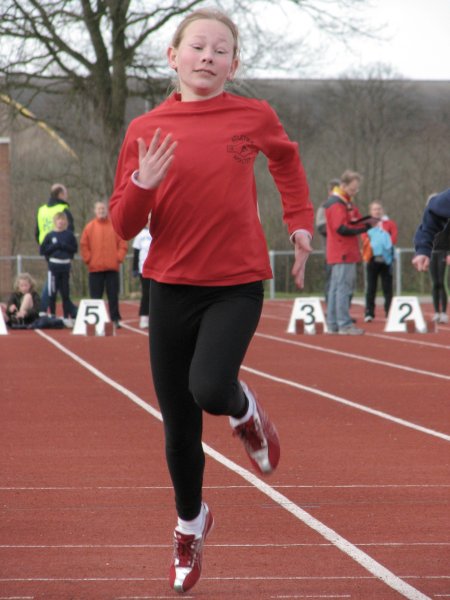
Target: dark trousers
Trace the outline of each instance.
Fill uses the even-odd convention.
[[[71,316],[72,304],[70,298],[70,289],[69,285],[70,271],[58,271],[60,272],[48,271],[48,291],[49,295],[48,300],[51,315],[56,315],[56,304],[58,291],[60,293],[62,301],[64,318],[67,318]]]
[[[378,262],[373,258],[366,264],[367,284],[365,306],[365,315],[373,317],[375,316],[375,301],[377,290],[377,282],[379,277],[381,280],[382,288],[384,299],[384,310],[387,317],[392,300],[393,294],[393,282],[392,265],[388,265],[384,262]]]
[[[330,286],[332,269],[332,265],[329,264],[325,262],[325,281],[324,290],[325,304],[328,304],[328,298]]]
[[[150,279],[142,277],[140,274],[141,292],[141,297],[139,311],[139,316],[149,316],[150,304],[149,294],[150,292]]]
[[[48,276],[43,286],[41,294],[41,301],[40,305],[39,312],[44,312],[46,313],[49,307],[49,289]],[[77,307],[69,297],[70,308],[69,317],[75,318],[77,314]]]
[[[155,388],[164,423],[166,457],[170,474],[174,488],[177,513],[183,519],[190,520],[196,517],[201,510],[203,476],[205,459],[202,444],[202,411],[217,415],[237,416],[245,409],[245,398],[238,380],[239,369],[260,318],[263,300],[263,282],[258,282],[236,286],[212,287],[161,284],[152,280],[150,286],[150,301],[151,305],[149,337],[151,366]]]
[[[432,297],[435,313],[445,313],[447,309],[447,295],[445,278],[446,276],[446,261],[447,251],[432,251],[429,269],[430,275],[432,282]]]
[[[111,270],[110,271],[90,272],[88,281],[89,283],[89,292],[92,299],[102,299],[105,289],[108,301],[110,317],[112,321],[117,321],[121,319],[119,308],[119,272]]]

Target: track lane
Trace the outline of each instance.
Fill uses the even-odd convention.
[[[87,338],[83,338],[83,340],[79,340],[75,343],[80,343],[83,348],[83,352],[89,354],[92,352],[94,356],[97,355],[96,360],[98,365],[100,358],[98,355],[99,351],[99,342],[106,342],[106,340],[97,339],[95,340],[87,340]],[[145,358],[145,363],[142,363],[142,370],[140,360],[138,362],[137,368],[132,370],[137,374],[133,380],[133,388],[140,389],[147,389],[147,395],[148,393],[148,381],[143,381],[145,378],[143,374],[143,368],[147,369],[146,360]],[[125,341],[125,337],[120,334],[124,333],[119,331],[119,335],[113,340],[109,341],[113,346],[115,352],[117,352],[119,345],[128,355],[129,348]],[[116,374],[120,379],[123,375],[126,381],[127,377],[120,372],[120,360],[115,359],[111,361],[108,360],[109,368],[116,373]],[[217,420],[215,420],[213,426],[208,430],[214,438],[217,430],[216,425]],[[137,340],[133,340],[130,348],[133,344],[138,347],[134,349],[139,353],[143,348]],[[223,476],[223,472],[216,473],[216,469],[211,469],[211,465],[209,464],[207,469],[214,472],[219,477]],[[278,386],[272,393],[276,396],[280,394],[280,390]],[[256,383],[259,389],[264,387],[258,379],[255,383]],[[283,426],[284,431],[289,432],[288,422],[286,426]],[[75,338],[72,337],[68,340],[71,346]],[[242,452],[236,452],[239,456],[242,462]],[[287,451],[289,453],[291,444],[289,441]],[[279,532],[278,529],[274,536],[278,536]],[[130,374],[128,374],[128,383],[130,380]],[[360,597],[370,598],[370,595]],[[221,429],[223,437],[223,426],[219,429]],[[308,580],[308,576],[306,575],[304,580]],[[225,510],[225,508],[219,508],[219,510]],[[242,590],[249,589],[244,587],[243,586]],[[322,455],[323,453],[323,443],[322,445]],[[208,428],[210,424],[208,422],[207,427]],[[214,501],[214,505],[216,505],[216,501]],[[305,535],[303,531],[301,535]],[[144,339],[145,344],[146,346],[146,341]],[[248,586],[248,581],[247,584],[243,584]],[[247,525],[247,531],[248,529],[248,523]]]

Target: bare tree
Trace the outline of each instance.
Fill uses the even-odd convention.
[[[3,0],[0,9],[0,37],[2,52],[0,59],[0,73],[3,89],[26,106],[33,104],[36,114],[41,110],[49,122],[69,143],[85,145],[87,131],[92,142],[99,148],[102,161],[97,177],[98,192],[105,194],[110,192],[118,150],[127,120],[127,107],[133,94],[147,99],[150,108],[167,84],[167,75],[163,68],[158,36],[167,24],[182,17],[185,13],[209,3],[205,0],[188,0],[150,2],[146,0]],[[216,3],[233,14],[239,14],[245,22],[245,27],[251,31],[251,57],[264,57],[264,69],[274,63],[282,34],[275,40],[261,35],[261,20],[264,15],[264,5],[294,6],[312,19],[321,29],[344,37],[362,25],[355,20],[354,7],[363,4],[363,0],[338,0],[334,4],[341,9],[353,10],[351,18],[337,17],[331,10],[327,0],[268,0],[264,2],[251,0],[226,0]],[[65,95],[65,121],[56,119],[58,111],[52,109],[61,103],[52,103],[51,96]],[[82,128],[83,134],[77,141],[78,128],[71,127],[72,122],[81,113],[90,126]],[[272,52],[259,53],[261,45],[271,44]],[[38,101],[45,92],[45,106]]]

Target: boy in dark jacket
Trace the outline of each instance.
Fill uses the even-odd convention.
[[[419,271],[425,271],[429,269],[432,279],[433,287],[432,291],[435,314],[432,320],[442,323],[447,323],[449,319],[446,313],[447,307],[447,294],[445,281],[447,272],[447,268],[450,263],[450,188],[440,193],[431,196],[428,201],[424,212],[422,221],[417,230],[414,239],[416,254],[412,261],[414,267]]]
[[[450,218],[450,188],[432,197],[426,207],[423,216],[422,221],[417,230],[414,239],[415,255],[412,261],[413,266],[419,271],[428,271],[431,254],[436,235],[445,228]]]
[[[59,212],[54,215],[53,221],[54,223],[54,230],[48,233],[45,237],[40,248],[40,253],[47,258],[49,271],[48,272],[49,302],[50,311],[52,315],[56,315],[56,302],[58,291],[62,299],[64,320],[67,326],[71,326],[72,303],[70,299],[70,290],[69,281],[72,259],[78,248],[77,241],[72,231],[68,230],[68,219],[65,212]]]

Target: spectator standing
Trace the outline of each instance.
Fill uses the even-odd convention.
[[[120,282],[119,273],[120,265],[126,257],[128,247],[127,243],[117,235],[113,228],[105,202],[96,202],[94,208],[95,218],[88,223],[83,230],[80,241],[80,252],[83,260],[87,265],[89,273],[88,279],[90,296],[94,299],[101,299],[105,291],[107,295],[110,317],[119,329],[121,317],[119,309],[119,290]]]
[[[143,267],[149,251],[152,239],[149,229],[149,224],[141,230],[135,238],[132,245],[134,250],[133,255],[133,275],[140,277],[141,293],[141,297],[139,311],[139,328],[146,329],[149,325],[149,319],[150,301],[149,297],[150,279],[143,277]]]
[[[440,232],[447,226],[450,218],[450,188],[440,193],[432,196],[427,205],[423,214],[422,220],[414,236],[415,254],[412,261],[413,266],[420,272],[428,270],[435,237]]]
[[[369,214],[376,219],[378,219],[378,223],[367,232],[362,234],[363,259],[366,264],[366,280],[365,315],[364,322],[371,322],[375,317],[375,310],[378,277],[380,278],[383,292],[385,317],[387,317],[392,300],[393,292],[393,271],[394,247],[397,243],[398,231],[397,224],[386,216],[381,202],[375,201],[369,205]]]
[[[68,201],[68,193],[66,187],[60,183],[54,183],[51,187],[50,192],[50,196],[47,202],[39,207],[36,215],[35,238],[40,247],[46,235],[53,230],[54,226],[53,218],[56,213],[61,212],[65,212],[68,222],[67,230],[74,232],[74,221]],[[46,280],[42,290],[40,312],[46,314],[49,306],[49,300],[48,281]],[[77,308],[71,304],[71,317],[75,317]]]
[[[325,280],[324,291],[325,303],[328,304],[328,297],[331,274],[331,265],[328,264],[326,258],[326,216],[325,207],[326,199],[320,205],[316,213],[315,225],[317,231],[321,237],[322,243],[322,247],[325,252]],[[335,188],[339,186],[341,180],[337,179],[333,179],[329,181],[327,190],[328,192],[327,198],[329,198]]]
[[[331,267],[331,274],[327,314],[327,325],[329,333],[338,333],[344,335],[358,335],[363,334],[364,330],[354,326],[350,313],[350,302],[354,291],[356,280],[356,264],[361,262],[361,256],[358,236],[368,230],[373,222],[367,222],[363,220],[360,212],[352,201],[360,189],[361,177],[359,173],[347,169],[341,177],[339,186],[335,188],[325,204],[327,228],[327,235],[326,254],[327,262]]]
[[[16,327],[27,326],[33,323],[39,316],[40,298],[36,290],[36,283],[29,273],[21,273],[16,278],[14,286],[14,290],[10,296],[6,304],[6,324],[11,327]]]
[[[432,300],[435,313],[432,319],[439,323],[448,323],[449,319],[447,312],[448,297],[447,286],[448,267],[450,264],[450,220],[441,232],[437,233],[433,243],[433,250],[431,255],[429,268],[432,285]]]
[[[45,256],[48,262],[48,278],[49,308],[52,316],[56,316],[56,303],[58,291],[60,293],[63,307],[63,316],[64,324],[68,327],[73,327],[72,314],[72,308],[73,304],[70,299],[70,273],[72,260],[78,249],[77,241],[73,232],[68,229],[68,220],[66,212],[58,212],[53,216],[54,229],[46,235],[41,245],[40,250],[41,254]]]
[[[435,312],[433,320],[442,323],[448,323],[447,306],[448,297],[446,285],[447,268],[450,263],[450,188],[438,194],[433,194],[428,199],[422,221],[416,232],[414,240],[416,254],[412,261],[415,268],[419,271],[426,271],[429,267],[432,283],[432,299]]]
[[[180,22],[168,51],[169,66],[177,73],[178,90],[153,110],[133,120],[129,127],[120,153],[110,206],[115,228],[125,240],[135,236],[143,227],[152,211],[152,243],[143,274],[151,278],[150,291],[151,304],[149,336],[153,380],[164,423],[166,457],[174,489],[178,520],[173,534],[174,548],[168,584],[178,592],[187,592],[200,578],[204,540],[213,526],[213,517],[203,497],[204,452],[202,446],[202,413],[229,416],[232,429],[243,443],[253,467],[260,474],[270,474],[278,464],[280,452],[277,432],[248,385],[238,380],[240,367],[261,315],[263,300],[263,280],[272,277],[265,238],[257,208],[254,165],[259,152],[267,156],[271,173],[280,192],[284,217],[296,254],[292,271],[296,284],[302,289],[314,220],[306,178],[295,143],[289,139],[274,110],[264,101],[237,96],[224,91],[225,82],[232,79],[239,63],[238,29],[231,19],[218,10],[206,9],[192,12]]]

